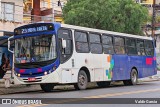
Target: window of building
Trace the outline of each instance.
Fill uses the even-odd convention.
[[[90,49],[91,53],[97,54],[101,54],[102,52],[102,47],[100,39],[100,35],[98,34],[90,33],[89,35]]]
[[[88,35],[87,32],[79,31],[75,31],[75,43],[76,51],[80,53],[88,53],[89,51],[89,47],[87,35]]]
[[[126,51],[128,54],[137,55],[136,41],[136,39],[128,38],[126,38]]]
[[[154,49],[153,42],[151,41],[145,41],[145,51],[146,55],[150,56],[154,56]]]
[[[124,42],[124,38],[120,37],[114,37],[114,49],[116,54],[125,54],[125,49]]]
[[[112,37],[105,34],[103,35],[102,36],[102,42],[103,50],[104,54],[113,54],[114,52],[113,45],[112,40],[113,42],[113,38]]]
[[[56,5],[51,3],[53,2],[49,2],[48,0],[41,0],[40,3],[41,10],[43,10],[48,9],[52,7],[52,5]]]
[[[146,53],[145,54],[144,41],[142,40],[137,40],[137,49],[138,55],[145,55]]]
[[[14,19],[14,6],[15,8],[14,3],[12,3],[2,2],[1,4],[2,18],[2,19],[10,21],[13,21]]]

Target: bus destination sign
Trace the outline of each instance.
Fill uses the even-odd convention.
[[[21,29],[21,34],[30,33],[42,31],[47,31],[48,30],[47,26],[41,26],[37,27],[27,28]]]
[[[48,31],[53,30],[53,25],[51,24],[36,24],[34,25],[35,24],[28,26],[23,26],[18,28],[14,30],[14,34],[17,35],[31,33],[40,32],[44,31]]]

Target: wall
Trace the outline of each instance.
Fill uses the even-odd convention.
[[[4,17],[0,17],[0,30],[3,31],[4,30],[5,31],[9,31],[13,32],[14,28],[20,26],[24,24],[22,24],[23,22],[23,0],[0,0],[0,4],[2,2],[14,3],[15,6],[14,11],[14,17],[13,15],[14,19],[12,21],[6,20],[5,21]],[[3,32],[0,32],[0,36],[3,36]],[[2,11],[0,6],[0,12],[1,14],[0,15],[2,15]]]

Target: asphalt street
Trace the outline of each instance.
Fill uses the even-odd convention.
[[[91,107],[104,106],[106,107],[106,104],[112,107],[117,107],[115,106],[121,107],[125,107],[123,106],[130,107],[141,107],[160,106],[160,97],[160,82],[158,81],[154,81],[150,82],[142,82],[135,86],[125,86],[122,84],[112,86],[105,88],[100,88],[96,87],[96,86],[86,90],[79,91],[72,88],[67,90],[63,90],[59,89],[55,90],[52,92],[46,93],[42,91],[38,91],[28,92],[18,93],[5,95],[1,95],[0,97],[3,98],[19,98],[28,99],[26,98],[32,99],[30,98],[38,99],[44,98],[46,99],[42,99],[43,104],[25,105],[27,104],[17,105],[3,105],[1,106],[14,107],[41,107],[43,106],[52,107],[53,105],[58,107],[63,106],[70,106],[68,107],[76,106],[81,107],[83,103],[83,105]],[[146,100],[153,104],[146,103],[143,103],[143,99],[145,102]],[[136,103],[136,101],[140,101],[141,99],[141,102],[140,103]],[[156,100],[159,103],[159,104],[156,104]],[[109,102],[111,103],[113,104],[109,104]],[[155,100],[155,102],[152,101]]]

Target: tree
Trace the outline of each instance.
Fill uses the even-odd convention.
[[[157,16],[156,18],[156,22],[159,23],[160,23],[160,16]]]
[[[139,4],[135,3],[134,0],[68,0],[68,1],[65,7],[64,5],[63,12],[63,14],[64,20],[66,24],[70,24],[80,26],[88,27],[106,30],[120,32],[134,34],[142,34],[141,25],[148,20],[148,11],[146,7],[144,7]]]

